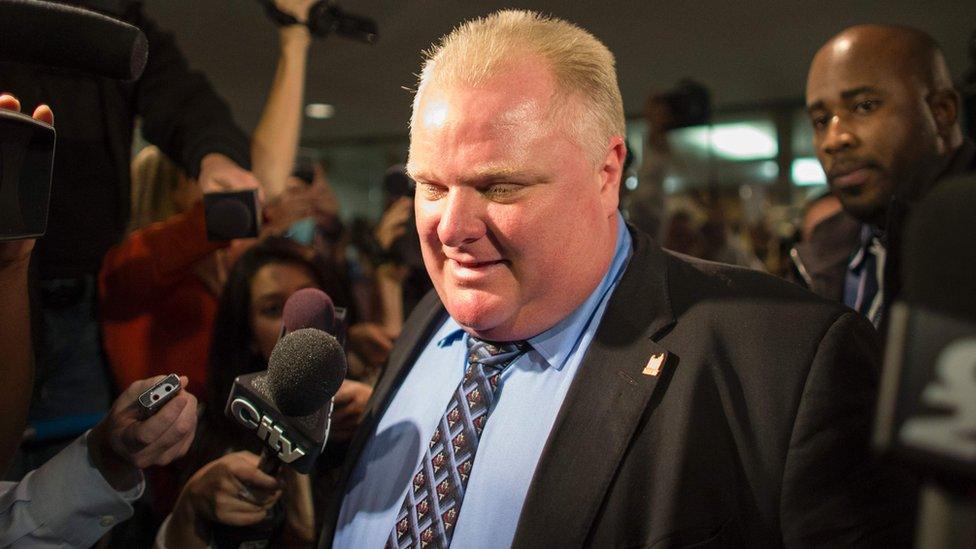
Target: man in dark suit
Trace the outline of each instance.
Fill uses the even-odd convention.
[[[853,253],[833,277],[843,277],[842,300],[868,317],[875,325],[881,327],[888,307],[900,294],[900,249],[905,223],[912,206],[942,180],[961,173],[976,170],[976,148],[971,140],[964,138],[960,125],[961,98],[954,86],[943,54],[934,38],[915,28],[884,25],[860,25],[848,28],[831,38],[816,54],[809,70],[806,94],[807,108],[814,134],[814,146],[833,193],[838,197],[845,211],[861,223],[852,248],[846,234],[821,242],[811,257],[837,255],[829,248],[837,248],[840,254]]]
[[[421,302],[408,321],[372,399],[324,521],[322,547],[479,547],[812,546],[910,542],[911,508],[904,484],[872,464],[867,441],[877,375],[874,329],[857,314],[767,275],[663,252],[648,236],[626,226],[617,210],[618,187],[625,155],[623,110],[611,53],[592,35],[569,23],[528,12],[504,11],[464,24],[443,40],[425,64],[414,105],[408,170],[417,183],[416,213],[424,260],[436,290]]]

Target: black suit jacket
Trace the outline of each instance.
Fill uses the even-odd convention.
[[[878,351],[874,329],[856,313],[766,274],[687,258],[662,250],[645,235],[636,233],[633,256],[614,294],[557,418],[533,478],[514,538],[515,547],[736,547],[910,544],[913,504],[907,483],[875,466],[867,443],[878,377]],[[321,547],[330,547],[347,479],[396,388],[446,313],[433,293],[422,302],[410,318],[371,400],[361,429],[352,444],[336,494],[325,515]],[[666,351],[668,357],[658,376],[644,374],[650,355]]]

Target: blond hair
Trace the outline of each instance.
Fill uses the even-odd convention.
[[[611,137],[625,135],[624,111],[616,74],[614,57],[607,47],[590,33],[567,21],[524,10],[503,10],[464,23],[442,38],[440,42],[425,53],[425,60],[414,102],[413,117],[417,116],[419,98],[425,86],[432,82],[447,86],[477,86],[512,67],[513,61],[535,54],[547,62],[555,78],[556,88],[550,116],[554,121],[570,121],[572,135],[594,162],[601,162]]]
[[[128,228],[129,232],[145,227],[155,222],[163,220],[177,213],[172,197],[184,178],[182,170],[159,149],[152,144],[140,150],[131,163],[132,190],[131,195],[131,216]]]

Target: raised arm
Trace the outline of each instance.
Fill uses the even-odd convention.
[[[300,137],[308,49],[311,41],[308,29],[303,25],[282,26],[279,31],[280,53],[274,79],[260,120],[252,136],[251,153],[254,173],[266,191],[268,200],[278,195],[285,189],[288,176],[292,171]],[[276,0],[277,7],[303,23],[312,0]]]

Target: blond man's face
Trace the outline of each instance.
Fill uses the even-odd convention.
[[[562,123],[548,120],[554,82],[548,67],[529,60],[477,87],[443,87],[435,83],[425,86],[418,98],[411,137],[409,172],[417,182],[415,207],[424,260],[437,292],[451,316],[470,332],[487,339],[504,341],[531,337],[551,327],[578,307],[599,283],[611,260],[616,236],[616,206],[623,146],[619,137],[609,143],[605,161],[595,166]]]

